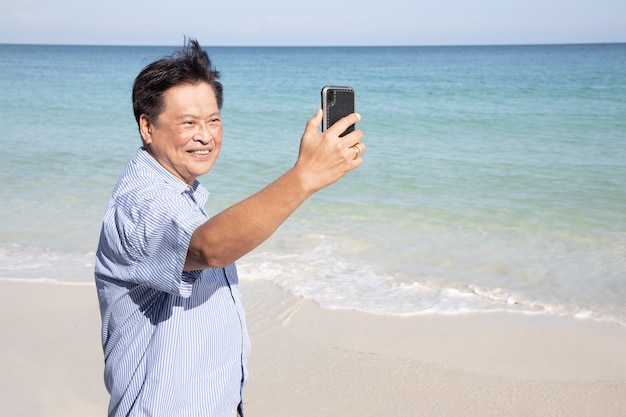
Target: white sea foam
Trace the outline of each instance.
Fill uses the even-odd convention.
[[[0,245],[0,278],[6,279],[31,280],[49,280],[59,282],[82,283],[93,282],[93,271],[95,263],[95,256],[94,252],[80,253],[72,253],[56,251],[44,248],[14,244]]]
[[[350,309],[369,313],[401,316],[438,314],[449,315],[504,312],[531,315],[556,315],[581,319],[611,322],[626,326],[625,315],[616,314],[621,308],[611,309],[609,305],[602,309],[541,298],[540,292],[530,293],[498,287],[489,288],[472,285],[452,285],[425,275],[417,279],[398,274],[392,275],[385,273],[375,264],[366,261],[354,262],[341,255],[336,241],[330,241],[321,235],[317,237],[317,243],[306,250],[258,251],[246,256],[237,263],[242,281],[265,280],[273,283],[294,295],[309,299],[326,308],[337,309]],[[68,253],[33,247],[25,247],[14,244],[0,246],[0,280],[65,285],[93,285],[94,253]]]
[[[376,265],[366,262],[355,264],[347,261],[337,254],[336,244],[324,241],[308,251],[280,255],[262,251],[247,256],[238,263],[242,280],[267,280],[291,293],[314,301],[322,307],[336,309],[351,309],[374,314],[399,315],[424,315],[433,314],[452,315],[474,313],[490,313],[503,312],[530,315],[554,315],[611,322],[626,325],[625,317],[600,311],[591,311],[587,307],[574,304],[558,303],[548,298],[542,299],[539,293],[526,293],[498,287],[488,288],[469,285],[449,286],[449,283],[439,283],[434,279],[425,276],[418,280],[399,275],[392,276],[379,271]]]

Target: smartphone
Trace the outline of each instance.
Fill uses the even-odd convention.
[[[323,112],[322,131],[326,130],[340,119],[350,114],[355,112],[355,93],[353,87],[326,86],[321,89],[321,103]],[[355,125],[352,125],[339,136],[342,137],[355,130]]]

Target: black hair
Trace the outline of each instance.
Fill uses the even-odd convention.
[[[223,85],[218,81],[220,73],[214,68],[208,55],[195,39],[186,39],[183,48],[169,56],[153,62],[145,67],[135,79],[132,94],[133,108],[135,119],[139,125],[140,116],[144,114],[152,121],[156,120],[163,110],[164,106],[163,95],[170,88],[184,84],[196,84],[205,82],[212,87],[219,110],[223,103]]]

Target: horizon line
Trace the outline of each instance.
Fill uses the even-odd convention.
[[[626,44],[626,41],[597,41],[595,42],[557,42],[535,43],[503,43],[449,44],[362,44],[330,45],[315,45],[311,44],[293,45],[265,44],[235,44],[231,45],[223,44],[207,44],[201,43],[202,47],[236,48],[355,48],[394,47],[398,48],[405,47],[490,47],[513,46],[523,47],[530,46],[565,46],[588,45],[613,45]],[[0,45],[31,46],[72,46],[87,47],[91,46],[104,47],[179,47],[183,44],[124,44],[102,43],[40,43],[18,42],[0,42]]]

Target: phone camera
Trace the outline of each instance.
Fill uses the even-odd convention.
[[[328,92],[327,97],[327,101],[329,105],[333,105],[335,101],[336,92],[334,90],[330,89]]]

